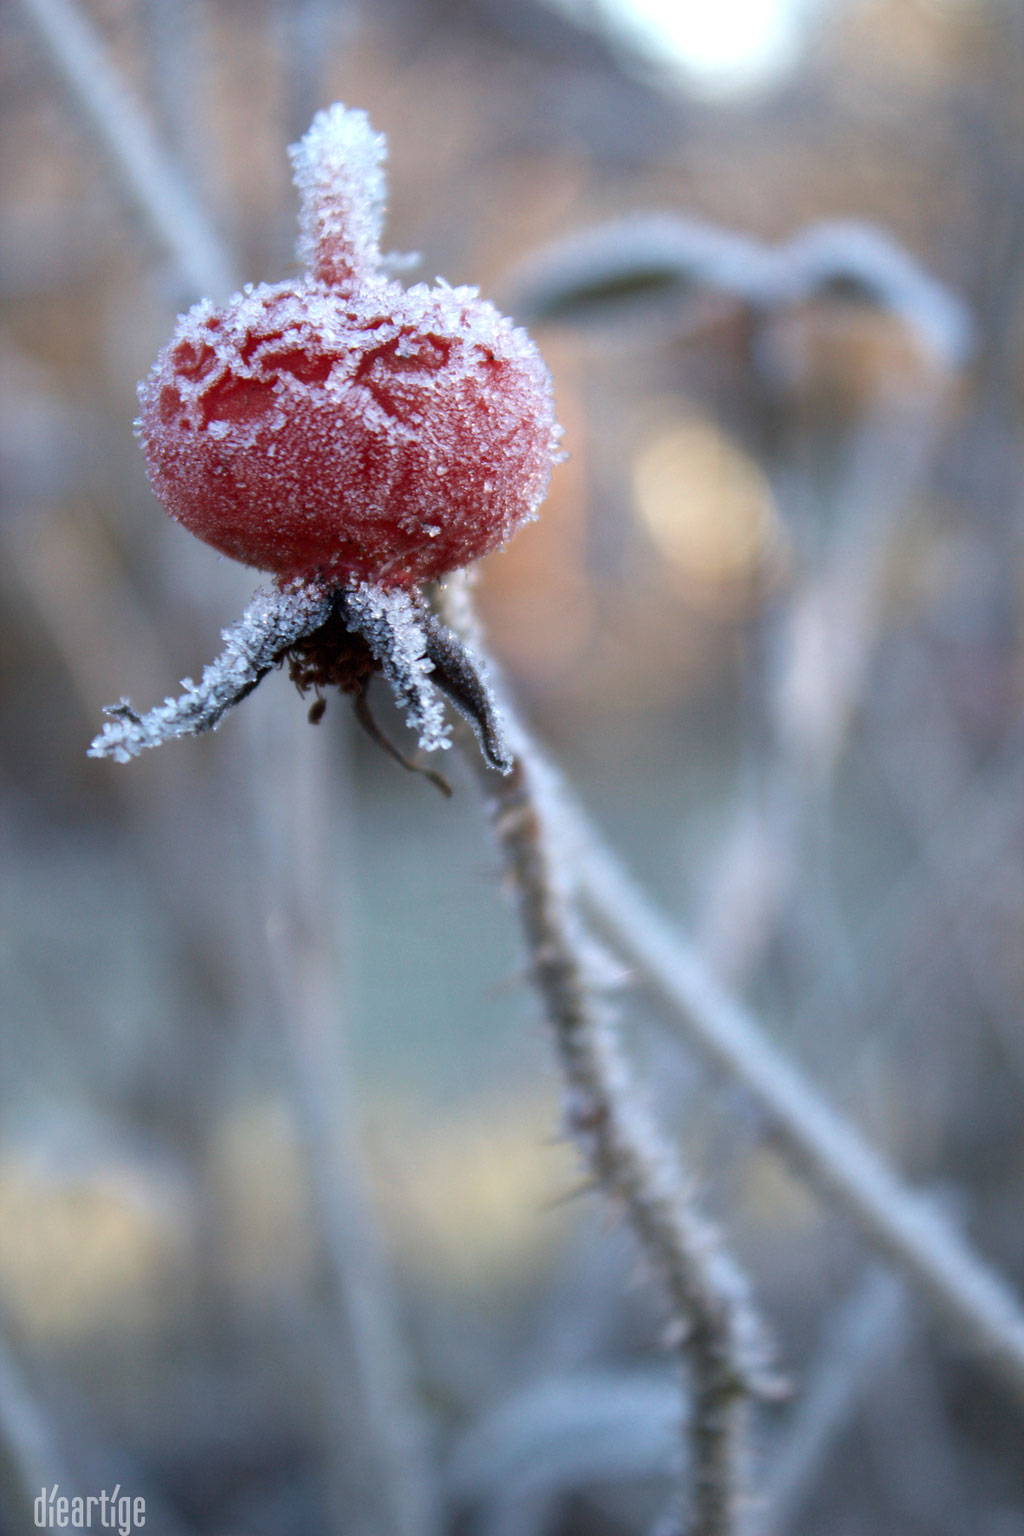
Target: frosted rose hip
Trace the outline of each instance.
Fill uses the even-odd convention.
[[[377,279],[345,295],[315,284],[254,288],[218,312],[202,304],[184,318],[142,391],[142,432],[153,489],[169,512],[197,535],[235,559],[287,576],[322,570],[400,584],[433,578],[477,558],[506,540],[536,509],[546,492],[555,442],[547,375],[530,341],[469,290],[411,290]]]
[[[500,545],[538,509],[558,448],[549,375],[531,340],[470,289],[403,287],[380,273],[383,140],[372,134],[364,115],[336,107],[320,115],[292,155],[303,200],[301,249],[314,274],[306,280],[247,289],[219,310],[204,302],[184,316],[142,388],[141,432],[153,489],[168,511],[194,533],[233,558],[288,578],[315,572],[402,587],[441,576]]]

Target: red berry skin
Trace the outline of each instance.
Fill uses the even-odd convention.
[[[203,301],[183,317],[141,389],[140,430],[153,489],[169,513],[199,537],[231,557],[289,580],[319,573],[337,581],[368,580],[390,588],[416,585],[461,567],[504,543],[520,524],[536,515],[558,455],[550,377],[530,338],[469,288],[403,286],[384,277],[378,242],[383,219],[385,140],[374,133],[364,113],[337,105],[317,115],[307,135],[289,151],[302,202],[300,252],[310,272],[307,279],[243,290],[219,310]]]
[[[289,579],[320,572],[338,580],[363,579],[403,587],[439,577],[497,548],[537,510],[546,490],[558,443],[548,374],[531,340],[470,289],[403,287],[378,276],[367,276],[346,291],[309,280],[248,289],[217,311],[204,302],[184,316],[141,391],[141,437],[154,490],[169,513],[195,534],[232,558]]]

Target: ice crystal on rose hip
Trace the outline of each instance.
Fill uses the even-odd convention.
[[[441,577],[498,547],[537,512],[558,452],[549,374],[531,340],[471,288],[417,285],[406,290],[383,271],[381,251],[385,140],[373,133],[365,114],[336,106],[318,116],[291,156],[302,203],[300,253],[310,270],[301,280],[248,288],[219,309],[201,302],[184,316],[141,391],[141,433],[153,489],[167,510],[192,532],[229,556],[287,579],[315,573],[403,588]]]
[[[90,749],[91,755],[125,761],[172,737],[211,730],[274,667],[284,663],[300,690],[318,693],[309,718],[320,719],[327,687],[352,694],[358,719],[378,742],[408,767],[417,767],[383,736],[368,707],[367,690],[372,676],[383,675],[425,751],[450,745],[443,699],[467,716],[491,765],[508,773],[514,764],[480,662],[435,615],[422,588],[503,544],[538,509],[559,453],[549,375],[530,338],[469,288],[417,285],[407,290],[388,276],[380,248],[384,201],[384,138],[374,134],[364,113],[335,106],[317,116],[303,140],[290,151],[302,206],[299,250],[308,274],[294,281],[248,287],[220,308],[202,301],[183,317],[140,391],[143,412],[138,423],[153,489],[170,514],[214,548],[277,577],[274,591],[258,591],[240,622],[224,632],[225,650],[182,695],[141,716],[123,699]]]

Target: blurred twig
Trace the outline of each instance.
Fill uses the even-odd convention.
[[[118,169],[130,194],[163,246],[170,252],[188,288],[217,300],[225,298],[238,284],[232,259],[170,157],[160,145],[149,120],[111,62],[96,30],[72,0],[19,0],[23,10],[46,45],[52,59]]]
[[[37,1394],[16,1357],[5,1331],[0,1327],[0,1508],[5,1536],[37,1529],[44,1523],[36,1517],[35,1502],[41,1493],[58,1485],[61,1496],[84,1499],[117,1488],[144,1501],[146,1529],[156,1536],[188,1536],[189,1527],[162,1499],[143,1471],[119,1447],[116,1453],[98,1438],[94,1422],[75,1413],[73,1424],[59,1421]],[[74,1514],[63,1523],[75,1525]]]
[[[876,913],[872,928],[882,933],[887,922],[890,952],[905,959],[896,979],[903,1006],[920,1016],[920,1000],[932,979],[930,970],[908,977],[905,963],[908,915],[917,922],[922,906],[938,907],[942,931],[960,955],[964,974],[1020,1087],[1024,1089],[1024,1039],[1020,1027],[1020,996],[1005,961],[984,942],[984,928],[991,920],[992,871],[998,868],[1002,879],[1012,882],[1004,898],[1008,934],[1024,901],[1024,869],[1020,859],[1006,854],[1018,846],[1022,817],[1023,731],[1013,730],[996,755],[975,771],[950,719],[929,657],[922,647],[907,645],[895,680],[903,697],[914,697],[915,731],[879,731],[874,752],[917,844],[918,856],[909,878],[901,880]]]
[[[184,823],[214,848],[224,828],[200,822],[202,798],[180,811],[173,838],[154,839],[152,785],[140,795],[130,774],[123,779],[133,845],[146,857],[179,929],[190,967],[202,970],[209,949],[230,966],[234,993],[228,1015],[244,1013],[236,995],[255,967],[269,966],[277,1026],[282,1030],[321,1228],[330,1299],[317,1362],[323,1369],[328,1473],[337,1492],[337,1530],[348,1536],[423,1536],[432,1529],[431,1494],[422,1461],[417,1417],[403,1377],[402,1342],[391,1318],[392,1299],[384,1260],[359,1175],[359,1146],[340,1034],[343,1023],[326,919],[335,902],[323,866],[323,828],[332,820],[324,810],[324,786],[313,773],[314,732],[298,735],[302,781],[297,792],[293,767],[274,756],[291,732],[251,745],[247,761],[259,763],[258,803],[249,821],[246,879],[251,882],[254,864],[266,867],[262,886],[273,894],[266,939],[253,942],[251,921],[234,927],[221,913],[211,936],[211,915],[197,902],[193,843],[180,835]],[[87,708],[99,686],[77,649],[66,594],[57,586],[54,560],[43,569],[28,542],[9,531],[0,546],[44,619]],[[123,591],[118,608],[120,640],[98,650],[117,650],[127,634],[136,649],[156,653],[157,641],[136,603]],[[114,579],[93,569],[93,551],[73,544],[79,590],[94,598],[97,611],[106,611],[99,597]],[[208,1093],[222,1070],[209,1040],[202,1039],[203,1058],[188,1050],[190,1088]],[[13,1388],[9,1406],[16,1425],[46,1422],[21,1415]],[[233,781],[229,795],[237,807],[238,785]],[[242,753],[227,771],[237,776]],[[5,1379],[0,1359],[0,1393]]]
[[[289,930],[270,946],[292,1052],[296,1092],[302,1106],[332,1283],[332,1337],[336,1367],[344,1363],[356,1374],[360,1446],[331,1445],[342,1482],[351,1468],[359,1490],[346,1511],[338,1510],[347,1532],[357,1516],[375,1536],[420,1536],[432,1526],[427,1497],[417,1482],[412,1409],[397,1385],[398,1330],[392,1328],[382,1261],[351,1163],[357,1145],[351,1117],[345,1118],[344,1080],[328,1038],[337,1021],[329,1004],[316,919],[325,908],[324,890],[310,890],[295,865],[291,870],[292,900],[284,915]],[[155,233],[167,245],[187,285],[217,300],[237,285],[232,257],[208,224],[194,196],[160,146],[150,124],[113,67],[93,29],[69,0],[23,0],[24,9],[37,27]],[[340,1414],[350,1387],[336,1373],[328,1383],[336,1415],[353,1425],[351,1404]],[[272,809],[295,800],[283,794]],[[280,970],[286,959],[292,969],[286,978]]]
[[[716,969],[733,985],[741,986],[760,961],[792,900],[811,817],[826,802],[832,778],[868,683],[880,627],[885,583],[893,542],[903,515],[926,478],[943,418],[944,389],[931,381],[901,398],[877,400],[855,430],[829,514],[830,530],[824,555],[794,590],[778,623],[781,634],[772,649],[775,674],[766,684],[767,737],[755,809],[744,803],[711,880],[699,936]]]
[[[861,1422],[879,1472],[892,1491],[896,1529],[919,1529],[931,1536],[962,1536],[965,1531],[985,1530],[995,1536],[1001,1531],[1021,1530],[1016,1515],[1008,1528],[996,1517],[989,1526],[969,1488],[969,1455],[965,1455],[960,1420],[960,1407],[949,1394],[949,1379],[936,1370],[936,1360],[925,1331],[911,1326],[904,1335],[898,1367],[890,1371],[873,1398],[870,1411]]]
[[[291,1088],[304,1138],[331,1297],[331,1323],[322,1330],[320,1355],[338,1531],[346,1536],[425,1536],[436,1526],[419,1427],[410,1392],[406,1351],[395,1320],[394,1299],[380,1238],[366,1192],[354,1096],[344,1043],[343,994],[334,928],[336,832],[325,840],[325,829],[338,827],[338,797],[327,789],[324,736],[309,730],[283,736],[272,717],[261,741],[252,741],[252,760],[260,764],[255,791],[267,905],[267,954],[291,1077]]]
[[[780,1536],[793,1527],[807,1499],[811,1496],[838,1436],[844,1430],[876,1378],[898,1353],[906,1320],[906,1289],[901,1280],[877,1266],[832,1318],[823,1349],[782,1439],[773,1446],[758,1524],[758,1536]]]
[[[43,1487],[59,1481],[68,1492],[68,1468],[63,1446],[50,1420],[32,1394],[5,1337],[0,1333],[0,1509],[11,1523],[28,1530],[33,1501]]]
[[[765,1114],[771,1134],[813,1184],[855,1216],[869,1240],[909,1274],[938,1308],[978,1350],[986,1366],[1024,1400],[1024,1310],[1012,1289],[937,1212],[905,1185],[873,1147],[847,1122],[767,1035],[755,1017],[726,993],[692,945],[653,905],[603,845],[578,808],[563,805],[563,816],[574,843],[573,864],[583,904],[614,946],[635,968],[638,978],[658,995],[679,1027],[714,1065],[741,1083]]]
[[[866,1141],[844,1121],[762,1031],[758,1021],[730,998],[698,954],[649,903],[575,809],[563,804],[562,817],[575,828],[575,870],[584,907],[710,1058],[742,1082],[762,1107],[777,1138],[818,1185],[852,1210],[871,1239],[901,1264],[984,1352],[987,1362],[1024,1398],[1024,1313],[1017,1298],[950,1227],[905,1187]],[[603,305],[630,289],[709,287],[732,293],[756,311],[837,290],[884,306],[902,318],[946,365],[958,366],[969,352],[971,325],[963,306],[887,237],[862,225],[819,226],[778,249],[690,221],[661,218],[587,232],[543,254],[521,277],[522,303],[529,312],[560,313],[577,301]],[[858,694],[874,622],[882,557],[893,512],[919,478],[938,422],[936,401],[927,395],[917,429],[897,442],[904,456],[895,494],[890,484],[892,445],[881,454],[879,441],[861,445],[853,464],[835,551],[835,569],[814,597],[833,625],[836,588],[849,613],[841,687],[818,693],[825,706],[821,720],[797,710],[798,753],[828,769]],[[791,706],[779,714],[791,756],[794,728]],[[776,797],[783,809],[794,800],[788,792]],[[887,416],[879,428],[888,437]],[[851,556],[857,579],[850,582]]]
[[[626,299],[658,300],[699,290],[721,292],[760,314],[831,294],[882,307],[903,318],[931,352],[949,366],[960,366],[969,355],[974,331],[970,317],[961,301],[933,277],[887,233],[863,222],[832,221],[810,226],[779,247],[699,220],[669,214],[635,215],[582,230],[531,255],[508,279],[509,306],[525,318],[575,319],[609,313]]]
[[[813,814],[826,812],[830,779],[870,675],[891,548],[900,516],[924,481],[946,411],[949,381],[970,357],[975,328],[967,306],[886,232],[864,222],[830,221],[810,226],[778,246],[697,220],[664,214],[614,221],[580,231],[537,252],[511,277],[512,304],[527,316],[569,319],[614,315],[628,300],[643,300],[680,335],[686,327],[670,307],[695,295],[720,294],[741,306],[751,328],[750,374],[762,388],[774,389],[777,367],[769,321],[810,302],[855,302],[895,317],[914,340],[919,356],[913,384],[878,389],[854,432],[828,515],[829,539],[800,584],[794,583],[779,620],[771,615],[773,677],[758,680],[766,697],[768,750],[754,777],[710,884],[700,941],[729,982],[741,985],[766,950],[791,906]],[[828,899],[807,905],[820,914],[832,907]],[[819,814],[819,830],[827,831],[827,815]]]
[[[662,1475],[678,1440],[682,1410],[677,1386],[665,1372],[580,1371],[549,1373],[502,1401],[473,1424],[456,1446],[450,1469],[452,1491],[459,1504],[478,1507],[488,1536],[500,1531],[522,1530],[527,1511],[562,1495],[599,1484]]]
[[[96,699],[110,694],[109,674],[98,658],[130,653],[138,675],[156,682],[168,670],[157,620],[131,586],[124,569],[106,555],[100,534],[77,517],[57,517],[46,507],[32,506],[28,515],[0,522],[0,552],[5,580],[27,600],[42,636],[54,647],[86,719],[93,713]],[[196,878],[195,850],[220,851],[232,792],[214,780],[203,795],[194,794],[194,782],[165,769],[158,754],[154,778],[145,784],[130,774],[117,779],[132,852],[161,894],[185,966],[211,989],[219,1017],[245,963],[225,935],[233,918]],[[191,1046],[216,1054],[221,1036],[202,1015],[192,1020],[197,1038]],[[196,1077],[193,1058],[190,1079],[209,1087],[215,1074],[210,1069]],[[182,838],[180,827],[187,826],[191,836]],[[174,836],[166,835],[171,824],[179,829]]]
[[[160,124],[193,184],[201,186],[208,163],[208,140],[209,124],[204,109],[205,65],[208,54],[208,41],[203,27],[209,8],[203,7],[200,0],[176,0],[172,7],[163,0],[142,0],[142,18],[145,25]]]

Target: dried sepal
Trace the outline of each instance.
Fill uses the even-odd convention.
[[[440,776],[409,760],[383,735],[369,711],[365,692],[374,673],[382,673],[421,749],[432,752],[451,746],[444,701],[447,697],[473,725],[491,765],[507,773],[513,759],[503,735],[500,719],[479,660],[429,609],[422,598],[361,581],[341,587],[316,579],[271,590],[259,589],[240,621],[222,634],[226,649],[204,670],[200,684],[184,679],[184,693],[141,716],[126,699],[105,710],[110,719],[89,749],[89,755],[126,762],[165,741],[210,730],[276,666],[284,662],[300,691],[333,687],[353,696],[358,719],[371,736],[405,767],[421,771],[448,794],[448,786]]]
[[[454,632],[442,623],[438,616],[428,609],[423,617],[427,656],[434,668],[434,681],[474,729],[485,756],[494,768],[505,774],[510,773],[514,765],[514,757],[495,698],[488,684],[483,662]]]
[[[345,589],[340,599],[349,629],[363,637],[390,686],[396,701],[411,728],[417,733],[420,747],[428,751],[449,748],[450,729],[445,719],[442,700],[430,675],[434,666],[428,657],[423,606],[406,592],[386,589],[368,582],[358,582]]]
[[[89,747],[89,756],[127,762],[145,750],[184,735],[196,735],[215,728],[227,712],[249,694],[296,641],[316,630],[328,618],[333,600],[332,590],[315,580],[275,590],[258,589],[240,621],[223,632],[225,650],[205,669],[198,685],[187,677],[182,684],[184,691],[178,699],[169,699],[144,715],[137,714],[126,699],[104,711],[111,718]]]

